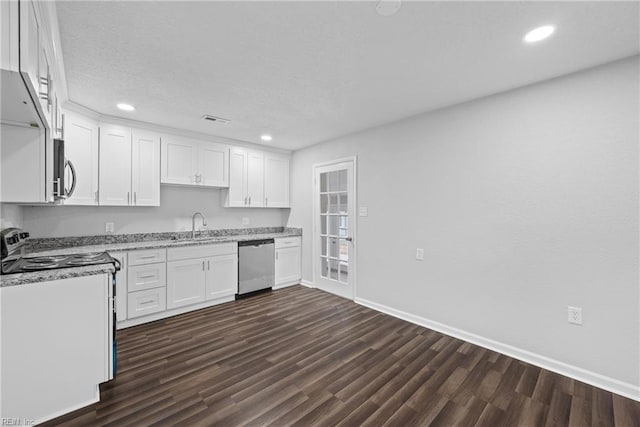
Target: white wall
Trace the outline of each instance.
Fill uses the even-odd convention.
[[[639,64],[637,57],[401,121],[294,152],[292,179],[292,209],[288,225],[302,227],[306,236],[312,235],[312,164],[357,154],[358,160],[358,205],[369,207],[369,217],[358,219],[357,297],[420,317],[536,355],[537,360],[553,359],[552,365],[584,369],[589,380],[600,378],[608,385],[631,391],[640,384],[638,260],[638,225]],[[584,326],[567,324],[567,305],[583,307]],[[312,281],[312,259],[304,256],[303,279]],[[415,261],[416,247],[425,248],[425,261]],[[311,255],[310,238],[305,238],[303,252]]]
[[[161,187],[161,207],[103,207],[81,206],[24,206],[24,229],[30,231],[33,237],[54,237],[105,234],[105,222],[115,222],[115,233],[167,232],[192,230],[191,219],[194,212],[199,211],[203,213],[207,221],[209,229],[282,226],[286,224],[289,209],[263,209],[223,208],[222,190],[172,186],[162,186]],[[242,226],[242,217],[248,217],[251,223],[247,226]],[[196,224],[200,225],[199,217]]]
[[[23,207],[18,205],[0,203],[0,230],[11,227],[17,227],[22,228],[23,222]]]

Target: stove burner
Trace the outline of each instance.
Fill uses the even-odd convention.
[[[60,256],[45,256],[29,258],[29,257],[23,259],[27,262],[31,264],[35,264],[42,263],[40,264],[54,263],[58,263],[68,257],[66,256],[58,255]]]
[[[56,268],[60,265],[57,263],[47,263],[42,262],[38,263],[28,263],[21,266],[20,268],[24,270],[31,271],[35,271],[49,269]]]

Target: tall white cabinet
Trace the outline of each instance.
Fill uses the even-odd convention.
[[[65,185],[70,185],[71,177],[70,173],[72,167],[75,172],[75,188],[73,194],[64,201],[64,205],[98,205],[98,199],[99,136],[99,129],[97,121],[72,112],[66,111],[65,116],[66,125],[65,136],[65,155],[70,165],[66,170]]]
[[[290,206],[289,197],[289,156],[235,147],[230,150],[229,187],[225,201],[225,207],[274,207],[285,208]]]
[[[110,206],[160,206],[160,177],[159,173],[160,153],[160,137],[152,133],[119,126],[100,124],[99,160],[99,204]]]

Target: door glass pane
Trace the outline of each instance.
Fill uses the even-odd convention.
[[[348,242],[344,239],[340,239],[339,248],[339,259],[344,262],[348,262],[349,256],[349,242]]]
[[[339,282],[344,283],[348,283],[348,264],[344,262],[340,262]]]
[[[329,195],[327,194],[321,194],[320,196],[321,200],[320,207],[320,213],[328,213],[329,197]]]
[[[322,237],[320,238],[321,246],[321,255],[323,256],[327,256],[327,239],[326,237]]]
[[[334,238],[330,238],[329,243],[329,256],[337,259],[339,256],[339,246],[338,239]]]
[[[335,191],[347,191],[347,170],[339,170],[341,171],[337,171],[337,173],[336,186]]]
[[[321,276],[325,278],[327,278],[329,277],[328,270],[329,269],[328,265],[328,261],[326,258],[322,258],[321,261]]]
[[[330,217],[325,215],[321,215],[320,217],[321,227],[321,234],[323,235],[327,235],[328,233],[328,222],[330,218]]]
[[[347,213],[348,211],[348,194],[346,193],[341,193],[339,196],[339,213]]]
[[[328,210],[329,208],[329,213],[338,213],[338,195],[336,194],[329,194],[329,205]]]
[[[337,281],[338,279],[338,261],[336,260],[329,260],[330,264],[330,266],[329,277],[333,280]]]

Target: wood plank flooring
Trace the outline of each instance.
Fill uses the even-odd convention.
[[[118,376],[101,387],[101,402],[49,422],[45,425],[82,426],[210,426],[263,425],[286,426],[577,426],[640,426],[640,403],[622,397],[465,342],[380,313],[318,290],[297,286],[119,331]]]

